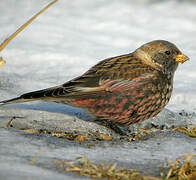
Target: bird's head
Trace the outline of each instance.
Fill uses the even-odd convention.
[[[150,42],[143,45],[134,52],[135,55],[144,63],[159,71],[160,71],[164,74],[174,74],[175,71],[178,66],[179,63],[183,63],[189,59],[189,58],[182,53],[174,44],[164,40],[156,40],[151,42]]]

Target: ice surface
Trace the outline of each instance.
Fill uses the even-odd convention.
[[[143,0],[127,0],[121,1],[115,0],[111,1],[103,0],[96,1],[84,0],[80,1],[74,0],[64,0],[57,3],[49,9],[37,19],[26,29],[21,33],[2,51],[1,56],[6,60],[6,64],[0,68],[0,100],[8,99],[19,95],[23,93],[61,84],[83,73],[102,59],[130,52],[134,50],[144,43],[157,39],[163,39],[168,40],[176,44],[190,59],[190,61],[180,65],[175,75],[174,89],[171,100],[167,108],[177,112],[184,110],[191,112],[196,112],[196,74],[195,70],[196,64],[196,25],[195,21],[196,17],[196,1],[180,0],[169,1]],[[0,7],[0,43],[6,38],[35,13],[50,1],[48,0],[19,0],[1,0]],[[68,108],[62,105],[57,105],[53,103],[39,103],[15,105],[23,109],[37,109],[55,112],[65,112],[69,114],[75,114],[80,116],[81,111],[77,109]],[[181,155],[187,151],[189,144],[185,140],[184,144],[177,149],[182,140],[181,137],[177,140],[167,142],[174,136],[168,134],[169,138],[165,137],[162,143],[168,145],[161,148],[168,147],[172,150],[165,149],[165,157],[161,156],[160,159],[170,156],[174,158],[174,155]],[[126,147],[120,156],[117,148],[116,152],[107,148],[104,157],[112,152],[112,158],[121,161],[122,155],[127,163],[130,163],[129,154],[134,153],[149,156],[156,154],[156,149],[153,154],[149,151],[151,145],[135,144],[146,150],[147,155],[142,151],[127,151]],[[16,132],[8,131],[4,129],[1,131],[1,142],[4,138],[2,136],[5,132],[9,137],[21,136]],[[88,153],[90,158],[97,153],[100,158],[104,153],[100,153],[99,149],[95,149],[94,153],[91,149]],[[26,137],[19,137],[20,146]],[[80,153],[85,152],[79,148],[76,151]],[[56,157],[58,149],[51,156]],[[70,154],[75,154],[71,148]],[[137,161],[142,161],[145,159],[140,159]],[[120,145],[119,148],[125,148]],[[108,157],[108,161],[112,160]]]
[[[63,174],[65,178],[72,179],[79,179],[82,177],[72,176],[63,170],[58,164],[54,163],[54,160],[61,162],[61,160],[71,161],[78,157],[84,155],[94,163],[99,163],[110,164],[115,162],[124,167],[137,169],[155,175],[159,175],[159,169],[157,166],[168,158],[173,161],[180,156],[190,152],[195,153],[195,149],[196,143],[195,139],[186,136],[176,131],[173,131],[166,126],[173,126],[173,127],[186,124],[187,118],[181,116],[177,116],[173,113],[165,110],[160,113],[157,117],[152,120],[147,120],[139,125],[144,126],[144,124],[149,127],[152,123],[156,126],[162,126],[167,129],[163,131],[155,131],[151,134],[146,136],[142,139],[130,142],[124,141],[119,136],[109,129],[91,122],[90,123],[76,118],[60,114],[43,111],[11,109],[7,108],[0,108],[0,127],[6,127],[6,123],[14,116],[17,117],[12,120],[11,124],[13,128],[7,129],[1,128],[0,135],[0,179],[4,179],[5,177],[17,179],[24,179],[28,176],[28,179],[45,179],[50,178],[61,179]],[[23,129],[28,129],[47,130],[50,132],[77,132],[91,134],[97,132],[108,134],[113,137],[113,141],[106,142],[93,140],[84,142],[70,141],[63,138],[58,138],[47,135],[41,135],[38,133],[30,134],[20,130]]]

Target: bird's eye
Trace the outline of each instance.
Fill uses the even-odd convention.
[[[165,51],[165,54],[170,55],[171,52],[169,51]]]

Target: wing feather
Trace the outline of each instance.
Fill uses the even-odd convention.
[[[119,91],[123,90],[128,89],[135,86],[139,81],[143,82],[141,78],[148,79],[151,72],[152,74],[152,69],[143,64],[131,53],[119,56],[106,59],[100,62],[94,66],[81,76],[74,79],[63,84],[62,85],[37,91],[27,93],[20,96],[20,97],[5,101],[0,102],[0,103],[7,104],[30,101],[41,100],[50,101],[54,101],[54,99],[65,98],[71,99],[72,98],[89,98],[95,98],[101,95],[99,94],[106,91],[108,92]],[[144,73],[144,69],[148,75],[143,77]]]

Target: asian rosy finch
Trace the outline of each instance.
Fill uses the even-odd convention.
[[[155,116],[163,109],[170,99],[173,87],[173,81],[174,73],[180,63],[184,62],[189,59],[173,44],[164,40],[156,40],[145,44],[131,53],[106,59],[89,69],[86,73],[63,84],[58,86],[37,91],[24,94],[19,97],[10,100],[2,101],[1,104],[8,104],[39,100],[56,102],[76,107],[84,108],[86,110],[97,119],[101,121],[107,121],[119,125],[127,125],[141,121]]]

